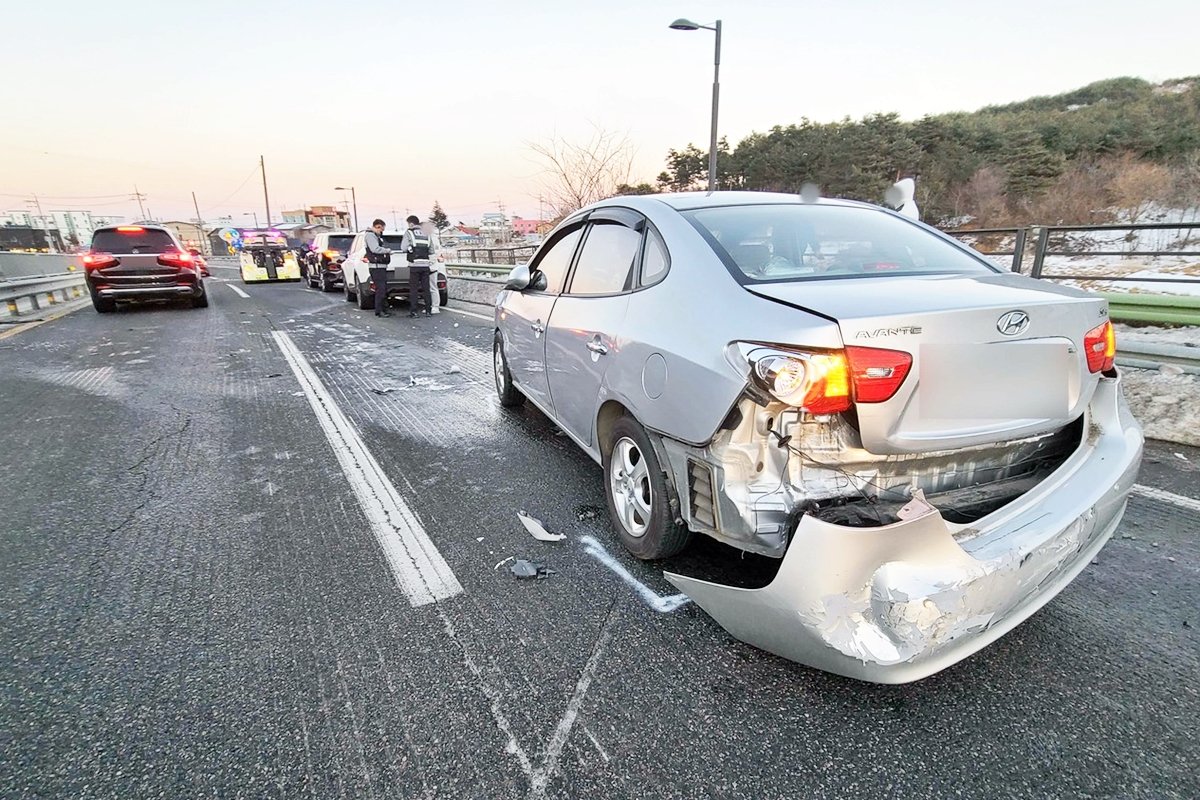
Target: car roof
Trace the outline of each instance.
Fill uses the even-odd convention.
[[[117,230],[124,228],[140,228],[146,230],[160,231],[171,234],[171,230],[162,225],[134,223],[132,224],[116,224],[101,226],[94,229],[93,234],[100,231]]]
[[[714,192],[684,192],[647,195],[631,195],[608,198],[588,207],[593,208],[615,205],[620,205],[637,208],[647,203],[662,203],[677,211],[683,211],[701,208],[736,205],[801,204],[806,202],[797,194],[770,192],[738,191],[718,191]],[[880,206],[851,200],[831,198],[820,198],[815,204],[866,208],[880,210]]]

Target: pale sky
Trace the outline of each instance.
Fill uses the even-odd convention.
[[[206,220],[232,214],[235,224],[249,224],[248,210],[264,215],[258,156],[266,158],[272,210],[341,201],[333,186],[356,185],[360,225],[410,209],[424,219],[436,198],[455,221],[473,221],[502,201],[508,213],[537,217],[540,167],[528,145],[556,135],[584,142],[596,127],[627,136],[636,148],[633,180],[653,182],[670,147],[707,146],[711,100],[713,33],[670,31],[674,18],[723,22],[720,131],[734,145],[747,134],[809,118],[823,122],[893,110],[907,119],[1057,93],[1127,74],[1154,81],[1200,74],[1200,1],[1182,0],[949,2],[678,0],[387,2],[368,0],[335,2],[20,0],[4,7],[0,139],[0,210],[20,209],[36,191],[45,210],[74,208],[137,217],[137,205],[128,198],[136,183],[158,219],[193,219],[192,190]]]

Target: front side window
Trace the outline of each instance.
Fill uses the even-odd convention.
[[[553,294],[562,292],[566,276],[583,230],[582,223],[580,225],[560,235],[546,245],[531,265],[531,274],[535,271],[539,271],[545,276],[546,284],[542,291]]]
[[[642,234],[618,222],[607,220],[600,220],[592,223],[575,271],[570,290],[572,295],[605,295],[616,294],[628,289],[633,267],[641,246]]]
[[[960,248],[901,218],[869,208],[810,204],[768,204],[699,209],[682,213],[713,248],[741,284],[866,276],[953,273],[985,273],[997,271]]]

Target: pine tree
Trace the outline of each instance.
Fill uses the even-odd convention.
[[[450,224],[447,216],[439,202],[435,200],[433,207],[429,215],[429,220],[436,228],[439,231],[445,230]]]

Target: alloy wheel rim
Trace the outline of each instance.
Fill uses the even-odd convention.
[[[494,372],[496,387],[499,395],[504,395],[506,380],[504,374],[504,367],[503,358],[498,342],[494,347]]]
[[[618,519],[628,534],[636,538],[642,537],[648,530],[653,510],[653,494],[648,467],[637,443],[626,436],[617,441],[614,446],[610,462],[609,488]]]

